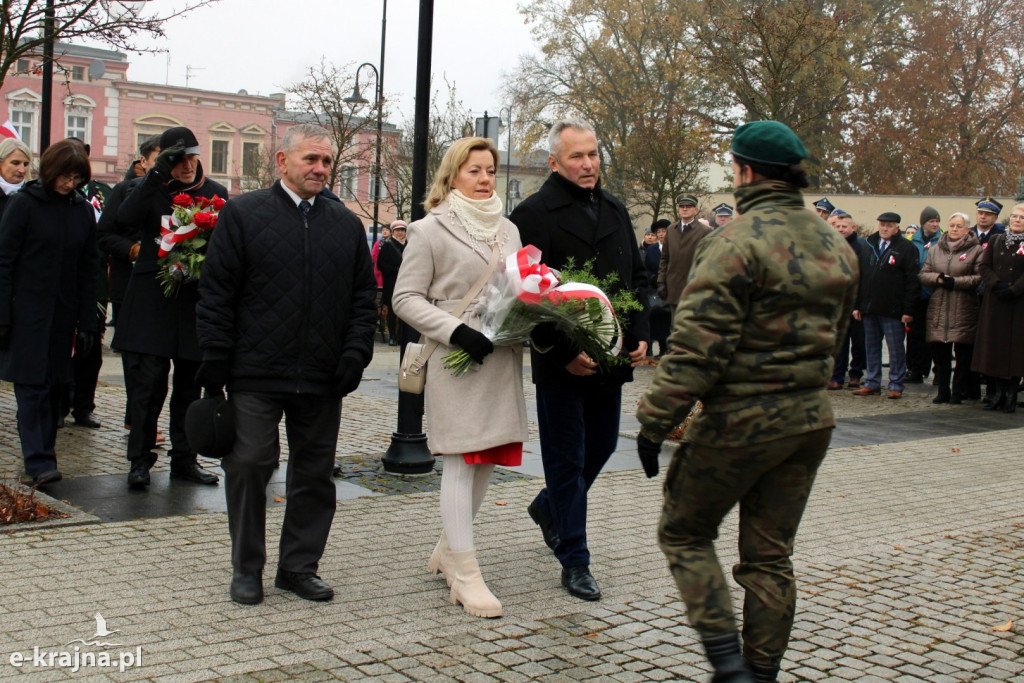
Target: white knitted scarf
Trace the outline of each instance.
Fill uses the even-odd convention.
[[[457,189],[453,189],[448,197],[449,205],[449,216],[456,218],[461,225],[465,228],[470,237],[493,246],[497,240],[500,226],[503,206],[498,194],[494,193],[486,200],[475,200],[467,197]]]
[[[18,183],[11,183],[0,177],[0,187],[5,195],[9,196],[19,191],[25,185],[25,181]]]

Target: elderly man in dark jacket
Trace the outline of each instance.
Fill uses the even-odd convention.
[[[310,600],[331,600],[334,590],[316,574],[333,519],[336,499],[332,473],[337,442],[342,398],[356,389],[371,358],[376,318],[376,281],[362,223],[344,205],[321,194],[334,155],[328,130],[303,123],[287,130],[275,159],[282,179],[271,188],[250,192],[229,202],[221,213],[204,268],[197,318],[203,361],[196,379],[209,391],[228,389],[237,419],[234,450],[223,459],[234,572],[230,590],[231,599],[242,604],[258,604],[263,598],[262,573],[266,560],[265,536],[266,487],[278,459],[278,424],[284,414],[289,445],[286,504],[275,585]]]
[[[171,361],[175,362],[170,403],[171,478],[215,486],[220,479],[198,466],[195,451],[190,447],[184,426],[188,405],[199,397],[200,390],[194,379],[201,357],[196,336],[195,309],[199,296],[197,282],[182,282],[175,293],[168,296],[158,278],[161,266],[158,251],[162,217],[172,214],[172,197],[182,193],[197,197],[226,199],[229,192],[221,185],[205,177],[199,159],[199,142],[187,127],[167,129],[161,136],[161,151],[154,165],[121,204],[116,215],[119,224],[139,226],[140,246],[116,326],[112,347],[122,352],[131,423],[126,456],[131,464],[127,482],[131,488],[144,488],[150,484],[150,469],[156,461],[155,446],[158,419],[166,397]]]
[[[861,261],[861,280],[857,308],[853,314],[855,319],[862,320],[864,325],[867,368],[864,385],[853,393],[858,396],[879,395],[881,391],[881,346],[883,335],[887,346],[890,366],[887,399],[898,399],[902,397],[907,368],[904,342],[906,327],[913,319],[912,314],[920,295],[918,248],[899,234],[900,215],[886,211],[878,217],[878,231],[866,239],[870,249],[866,263]]]
[[[832,376],[827,386],[827,390],[841,390],[848,369],[849,371],[849,388],[860,388],[865,366],[864,330],[862,321],[853,319],[851,315],[847,332],[834,357]],[[854,251],[859,264],[870,263],[871,250],[866,240],[859,235],[852,217],[844,212],[832,216],[834,228]]]
[[[617,446],[622,384],[633,379],[631,365],[605,371],[561,334],[542,326],[534,331],[532,357],[533,382],[537,385],[538,419],[546,486],[527,509],[562,565],[562,582],[570,594],[589,600],[600,599],[600,591],[589,569],[590,556],[586,540],[587,492]],[[549,134],[549,163],[552,173],[537,193],[523,201],[509,216],[520,230],[522,243],[537,245],[547,266],[562,269],[571,257],[579,265],[590,261],[598,278],[616,274],[621,287],[637,290],[648,285],[629,216],[622,203],[600,187],[598,145],[592,126],[582,121],[571,120],[556,123]],[[634,366],[643,360],[649,343],[646,314],[633,315],[627,324],[624,348]]]

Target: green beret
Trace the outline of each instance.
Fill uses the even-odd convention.
[[[735,130],[731,145],[731,153],[750,161],[778,165],[793,165],[799,163],[808,156],[807,149],[797,135],[786,125],[777,121],[753,121],[740,126]]]

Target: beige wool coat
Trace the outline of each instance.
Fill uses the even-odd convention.
[[[474,364],[467,374],[457,377],[443,367],[442,358],[457,347],[449,344],[452,333],[462,323],[480,330],[480,312],[486,300],[488,287],[484,287],[459,319],[451,313],[487,267],[492,247],[470,237],[457,220],[449,217],[448,202],[443,202],[420,220],[409,224],[407,242],[393,297],[393,307],[396,315],[429,339],[440,342],[428,361],[424,395],[429,447],[434,454],[457,454],[480,451],[505,444],[526,441],[528,437],[526,408],[523,390],[523,349],[521,344],[497,346],[481,365]],[[501,256],[496,273],[507,257],[521,247],[518,229],[503,217],[499,231]]]

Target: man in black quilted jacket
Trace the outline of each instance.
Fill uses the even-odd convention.
[[[253,191],[229,201],[221,211],[204,266],[196,325],[204,358],[196,379],[209,392],[228,390],[237,417],[234,450],[223,459],[233,567],[230,595],[235,602],[254,605],[263,599],[262,572],[266,560],[265,539],[266,487],[278,458],[278,425],[283,414],[290,448],[288,486],[275,585],[310,600],[331,600],[334,590],[316,574],[335,511],[335,488],[332,478],[342,398],[356,389],[370,360],[377,317],[373,268],[362,223],[351,211],[322,193],[334,154],[327,129],[303,123],[287,130],[275,158],[281,178],[269,189]]]

